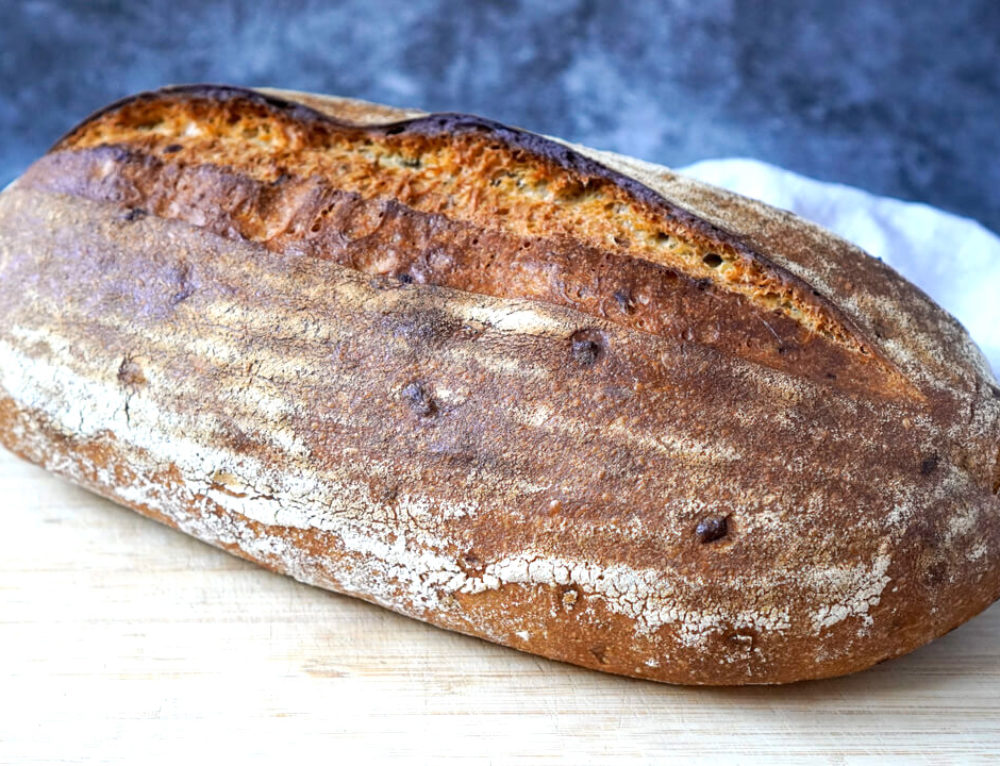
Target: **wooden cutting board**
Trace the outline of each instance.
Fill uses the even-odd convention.
[[[705,689],[673,687],[619,678],[559,664],[430,627],[362,602],[317,590],[274,575],[86,493],[0,451],[0,762],[13,764],[106,763],[312,763],[550,764],[697,763],[798,764],[811,755],[825,762],[974,763],[1000,760],[1000,604],[927,648],[853,677],[774,688]]]

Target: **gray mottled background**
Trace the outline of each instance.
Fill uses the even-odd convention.
[[[675,166],[714,156],[752,156],[822,179],[853,184],[875,192],[925,202],[978,219],[995,230],[1000,229],[1000,0],[667,0],[663,2],[580,0],[462,2],[458,0],[353,0],[341,3],[298,0],[258,4],[231,0],[113,1],[0,0],[0,183],[8,182],[82,116],[119,96],[168,83],[211,81],[313,90],[430,109],[470,111],[532,129]]]

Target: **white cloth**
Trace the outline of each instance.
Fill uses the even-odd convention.
[[[1000,374],[1000,238],[976,222],[926,205],[873,195],[859,189],[838,184],[820,182],[752,159],[705,160],[677,171],[684,174],[791,211],[834,232],[889,264],[961,321],[988,358],[995,373]]]

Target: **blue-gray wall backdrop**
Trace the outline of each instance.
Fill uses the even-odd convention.
[[[0,184],[11,180],[77,120],[116,97],[168,83],[213,81],[320,91],[430,109],[470,111],[542,132],[676,166],[713,156],[752,156],[822,179],[853,184],[878,193],[927,202],[975,218],[1000,231],[1000,0],[558,0],[402,0],[240,2],[236,0],[113,1],[0,0]]]

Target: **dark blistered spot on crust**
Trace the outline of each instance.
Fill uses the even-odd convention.
[[[395,312],[385,315],[382,325],[387,335],[406,342],[414,353],[423,354],[450,342],[453,337],[461,336],[465,326],[461,320],[437,309]]]
[[[630,293],[626,290],[620,289],[613,292],[613,297],[619,309],[623,313],[629,313],[632,307],[632,299]]]
[[[134,207],[129,209],[124,213],[119,216],[120,219],[128,222],[132,222],[144,217],[149,214],[145,209],[138,207]]]
[[[713,542],[723,538],[727,535],[729,526],[728,517],[722,516],[710,516],[703,519],[697,524],[695,532],[700,543],[705,544]]]
[[[602,339],[598,331],[587,329],[576,331],[571,337],[571,355],[575,362],[584,367],[593,366],[601,357],[603,353]]]
[[[478,567],[482,565],[482,557],[474,550],[467,550],[462,556],[463,562],[467,565],[473,567]]]
[[[458,556],[458,563],[465,575],[469,577],[481,577],[486,569],[486,565],[481,554],[476,549],[469,549]]]
[[[175,285],[175,291],[171,298],[171,305],[176,306],[189,298],[194,294],[196,287],[194,281],[194,269],[189,263],[181,263],[173,272],[171,276]]]
[[[923,574],[922,580],[927,586],[932,587],[938,585],[943,582],[947,573],[947,567],[945,561],[937,560],[929,565]]]
[[[401,394],[403,399],[408,405],[413,413],[421,417],[429,417],[434,415],[437,411],[437,404],[423,384],[419,382],[412,382],[403,388]]]
[[[459,327],[455,337],[465,340],[474,340],[482,336],[486,329],[486,325],[478,320],[467,320]]]
[[[939,456],[935,453],[927,457],[921,462],[920,469],[921,476],[930,476],[938,467],[940,460]]]
[[[597,661],[601,665],[607,664],[607,660],[606,656],[607,650],[607,646],[603,645],[597,645],[589,648],[590,653]]]
[[[574,340],[572,348],[574,358],[580,365],[587,366],[593,365],[597,360],[599,355],[599,347],[595,342],[587,340]]]
[[[126,356],[122,361],[117,374],[118,379],[125,387],[137,387],[145,384],[147,381],[141,365],[131,356]]]

